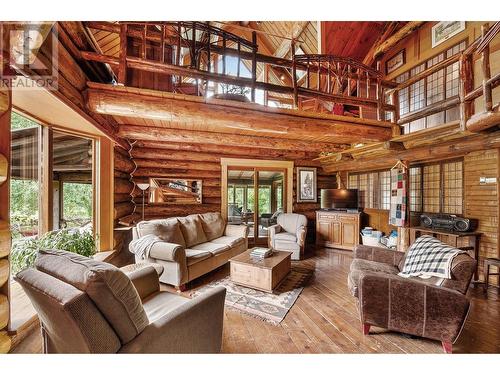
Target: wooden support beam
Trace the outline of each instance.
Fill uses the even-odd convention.
[[[336,162],[347,161],[353,160],[353,156],[351,154],[345,153],[339,153],[335,158],[335,160]]]
[[[227,134],[207,132],[151,127],[126,125],[121,125],[118,132],[121,137],[134,140],[157,141],[165,140],[164,141],[181,143],[196,144],[225,145],[236,147],[240,146],[245,147],[250,147],[258,149],[279,149],[296,150],[300,151],[307,150],[313,152],[331,151],[332,148],[337,149],[338,144],[311,142],[267,137]]]
[[[469,118],[466,124],[466,129],[473,132],[480,132],[496,126],[500,126],[500,116],[499,105],[497,104],[493,109],[493,110],[480,113],[476,114]]]
[[[127,34],[127,24],[123,22],[120,26],[120,52],[118,72],[118,83],[126,86],[127,72],[127,51],[128,47]]]
[[[485,111],[490,112],[493,106],[492,97],[492,89],[491,84],[488,83],[491,77],[490,62],[490,49],[489,44],[486,44],[482,52],[481,53],[483,81],[482,81],[484,101],[485,105]],[[482,26],[482,38],[484,39],[488,31],[488,24]]]
[[[392,150],[399,151],[406,150],[406,148],[403,142],[391,141],[386,141],[385,143],[384,141],[383,148],[386,150]]]
[[[373,156],[361,156],[352,161],[338,162],[322,162],[323,170],[328,173],[340,171],[361,171],[387,167],[392,165],[399,160],[407,160],[411,162],[423,162],[458,157],[474,151],[500,147],[500,130],[486,135],[478,135],[466,137],[459,139],[454,139],[446,141],[394,152],[388,150]]]
[[[45,234],[53,229],[53,152],[52,143],[53,145],[53,132],[51,128],[47,127],[42,127],[42,135],[40,140],[39,153],[39,176],[41,176],[41,181],[40,183],[41,191],[39,195],[39,200],[40,213],[39,211],[40,234]]]
[[[147,119],[162,120],[166,127],[176,127],[185,122],[205,128],[210,127],[211,131],[232,134],[236,131],[240,134],[257,136],[316,141],[320,139],[327,143],[350,143],[368,141],[384,141],[389,139],[391,135],[390,123],[366,120],[334,115],[318,114],[295,110],[266,108],[252,103],[237,103],[216,99],[207,101],[203,98],[128,87],[88,83],[90,88],[87,92],[87,106],[91,111],[102,114]]]
[[[380,57],[399,42],[404,39],[420,27],[424,22],[418,21],[410,21],[393,35],[380,44],[373,54],[373,58],[376,59]]]

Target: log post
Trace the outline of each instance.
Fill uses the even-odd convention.
[[[127,71],[127,45],[128,47],[127,38],[127,24],[123,22],[120,26],[120,57],[118,73],[118,84],[126,85]]]
[[[490,62],[490,50],[489,44],[485,46],[482,52],[482,70],[483,78],[482,82],[484,99],[485,107],[485,111],[487,112],[491,111],[493,106],[492,99],[492,88],[491,83],[488,83],[491,77]],[[481,27],[482,34],[483,39],[488,32],[489,26],[486,24]]]
[[[383,121],[385,116],[385,112],[383,108],[384,104],[384,95],[383,91],[381,75],[380,74],[377,78],[376,96],[377,102],[377,118],[379,121]],[[377,70],[379,73],[381,68],[381,63],[379,59],[376,64]]]
[[[255,31],[253,31],[252,34],[252,42],[254,46],[253,45],[252,53],[252,81],[253,83],[251,89],[251,101],[255,103],[255,84],[257,77],[257,62],[256,58],[257,50],[256,44],[257,46],[257,35]]]
[[[143,59],[147,59],[147,31],[148,25],[146,22],[144,26],[143,34],[142,43],[143,41],[142,48],[142,57]]]
[[[293,100],[294,108],[298,108],[298,85],[296,72],[296,68],[295,47],[295,42],[296,41],[292,40],[291,45],[292,68],[292,73],[293,93]],[[319,75],[319,71],[318,69],[318,73]]]
[[[223,34],[222,49],[222,74],[225,75],[226,73],[226,43],[225,34]]]
[[[399,125],[398,126],[398,121],[400,116],[399,111],[399,92],[392,92],[391,95],[391,103],[394,107],[394,110],[392,114],[392,121],[393,125],[392,127],[393,131],[392,135],[395,136],[401,135],[401,129]]]

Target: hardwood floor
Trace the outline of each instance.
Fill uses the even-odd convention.
[[[222,352],[227,353],[442,353],[441,343],[435,341],[411,337],[377,328],[372,328],[370,335],[366,337],[362,334],[354,298],[347,291],[346,279],[352,257],[351,252],[325,249],[318,249],[314,257],[298,262],[300,266],[314,269],[314,275],[280,325],[274,326],[230,309],[225,309],[225,315]],[[500,305],[499,290],[491,287],[486,295],[481,286],[469,289],[469,295],[473,301],[466,325],[454,347],[454,353],[500,353]],[[14,349],[14,353],[35,353],[41,351],[41,341],[38,330],[24,340]],[[226,276],[230,270],[227,265],[191,283],[189,291],[182,293],[187,296],[195,290],[213,280]],[[173,290],[166,286],[165,290]]]

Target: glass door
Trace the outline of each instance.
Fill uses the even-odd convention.
[[[256,227],[257,229],[255,238],[256,242],[262,245],[267,244],[268,234],[270,226],[277,224],[277,219],[278,215],[285,211],[284,190],[285,183],[284,185],[286,170],[270,170],[262,168],[257,168],[257,177],[258,193],[256,205],[257,221]]]
[[[257,168],[241,167],[228,167],[227,190],[227,219],[229,224],[238,225],[247,225],[249,228],[249,243],[252,245],[257,245],[265,246],[267,242],[269,227],[277,223],[277,216],[281,213],[285,211],[285,199],[286,195],[285,190],[286,170],[267,169],[261,167]]]
[[[227,189],[227,211],[227,218],[228,224],[239,225],[245,225],[249,226],[249,240],[253,240],[254,236],[255,212],[255,172],[253,168],[228,168]]]

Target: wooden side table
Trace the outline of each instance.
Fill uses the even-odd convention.
[[[485,278],[484,289],[486,292],[488,287],[489,281],[489,276],[492,275],[500,275],[500,259],[496,258],[487,258],[484,262],[484,272]],[[497,267],[497,272],[495,273],[490,273],[490,266]]]
[[[477,262],[473,280],[474,283],[479,283],[478,266],[480,243],[481,232],[466,232],[448,231],[439,229],[435,229],[418,226],[409,228],[410,232],[410,246],[420,235],[430,235],[451,246],[466,250]]]

